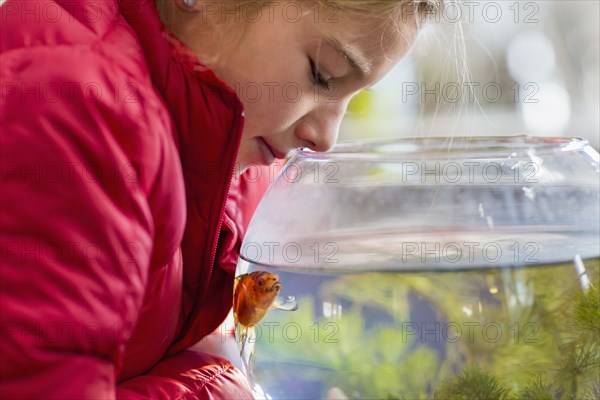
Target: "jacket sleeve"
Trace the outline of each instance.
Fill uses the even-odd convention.
[[[118,386],[116,398],[126,400],[155,399],[191,399],[214,400],[232,399],[241,400],[250,400],[254,398],[243,374],[228,361],[222,358],[208,353],[191,350],[185,350],[160,362],[151,370],[145,374],[123,382]]]
[[[0,398],[24,398],[97,399],[114,398],[116,394],[115,376],[122,361],[124,346],[135,324],[142,301],[153,243],[153,224],[143,187],[148,177],[136,173],[127,150],[133,146],[134,121],[128,117],[141,104],[125,105],[112,113],[114,95],[102,69],[78,68],[76,59],[98,57],[88,53],[63,57],[64,48],[27,50],[45,52],[37,57],[25,58],[4,53],[0,77],[3,87],[0,105],[0,154],[1,164],[0,199],[1,285]],[[84,65],[100,64],[92,60]],[[103,89],[91,94],[94,87]]]

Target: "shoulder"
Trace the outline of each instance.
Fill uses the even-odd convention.
[[[143,167],[140,184],[149,192],[157,173],[149,160],[162,160],[165,156],[165,148],[175,149],[170,137],[171,123],[167,109],[153,87],[145,59],[134,33],[121,16],[115,1],[46,1],[26,2],[9,0],[2,7],[3,31],[10,30],[10,37],[2,41],[2,62],[0,66],[2,125],[10,130],[19,129],[27,131],[32,145],[58,139],[52,136],[58,134],[62,140],[85,145],[100,157],[121,158],[118,162]],[[46,134],[33,135],[42,129]]]
[[[57,83],[68,80],[81,83],[90,87],[108,83],[107,92],[118,91],[119,87],[115,82],[122,80],[135,80],[137,84],[151,85],[150,77],[145,59],[136,35],[119,12],[118,6],[114,0],[99,1],[81,0],[28,1],[8,0],[0,7],[2,20],[0,49],[3,59],[0,68],[5,79],[25,74],[40,78],[45,76],[54,78]]]
[[[2,26],[3,40],[0,48],[2,52],[13,49],[45,46],[78,45],[89,44],[104,37],[119,25],[120,13],[116,0],[45,0],[39,1],[5,0],[0,11]]]
[[[142,100],[151,101],[154,93],[146,61],[137,37],[123,17],[115,0],[74,0],[30,1],[8,0],[1,6],[2,34],[0,49],[2,56],[0,72],[6,83],[4,92],[13,92],[16,81],[22,82],[19,86],[29,90],[36,101],[38,97],[49,102],[63,100],[63,94],[68,98],[73,97],[76,86],[80,88],[86,100],[99,100],[98,104],[123,106],[128,109],[127,104],[139,104]],[[35,94],[32,89],[39,86],[40,91]]]

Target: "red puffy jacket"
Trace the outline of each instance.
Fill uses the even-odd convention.
[[[1,271],[0,398],[246,398],[251,396],[242,374],[223,359],[187,349],[216,328],[224,319],[231,306],[233,275],[245,226],[269,180],[231,179],[243,124],[243,109],[238,97],[161,24],[152,0],[62,0],[26,1],[8,0],[1,6],[0,181]]]

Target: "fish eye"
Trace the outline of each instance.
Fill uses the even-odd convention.
[[[264,285],[264,281],[262,280],[258,280],[258,286],[262,287]]]

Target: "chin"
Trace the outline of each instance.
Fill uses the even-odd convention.
[[[257,160],[253,161],[237,161],[234,173],[237,178],[245,172],[254,167],[259,167],[271,165],[273,164],[273,162],[269,163],[265,161],[261,160]]]

